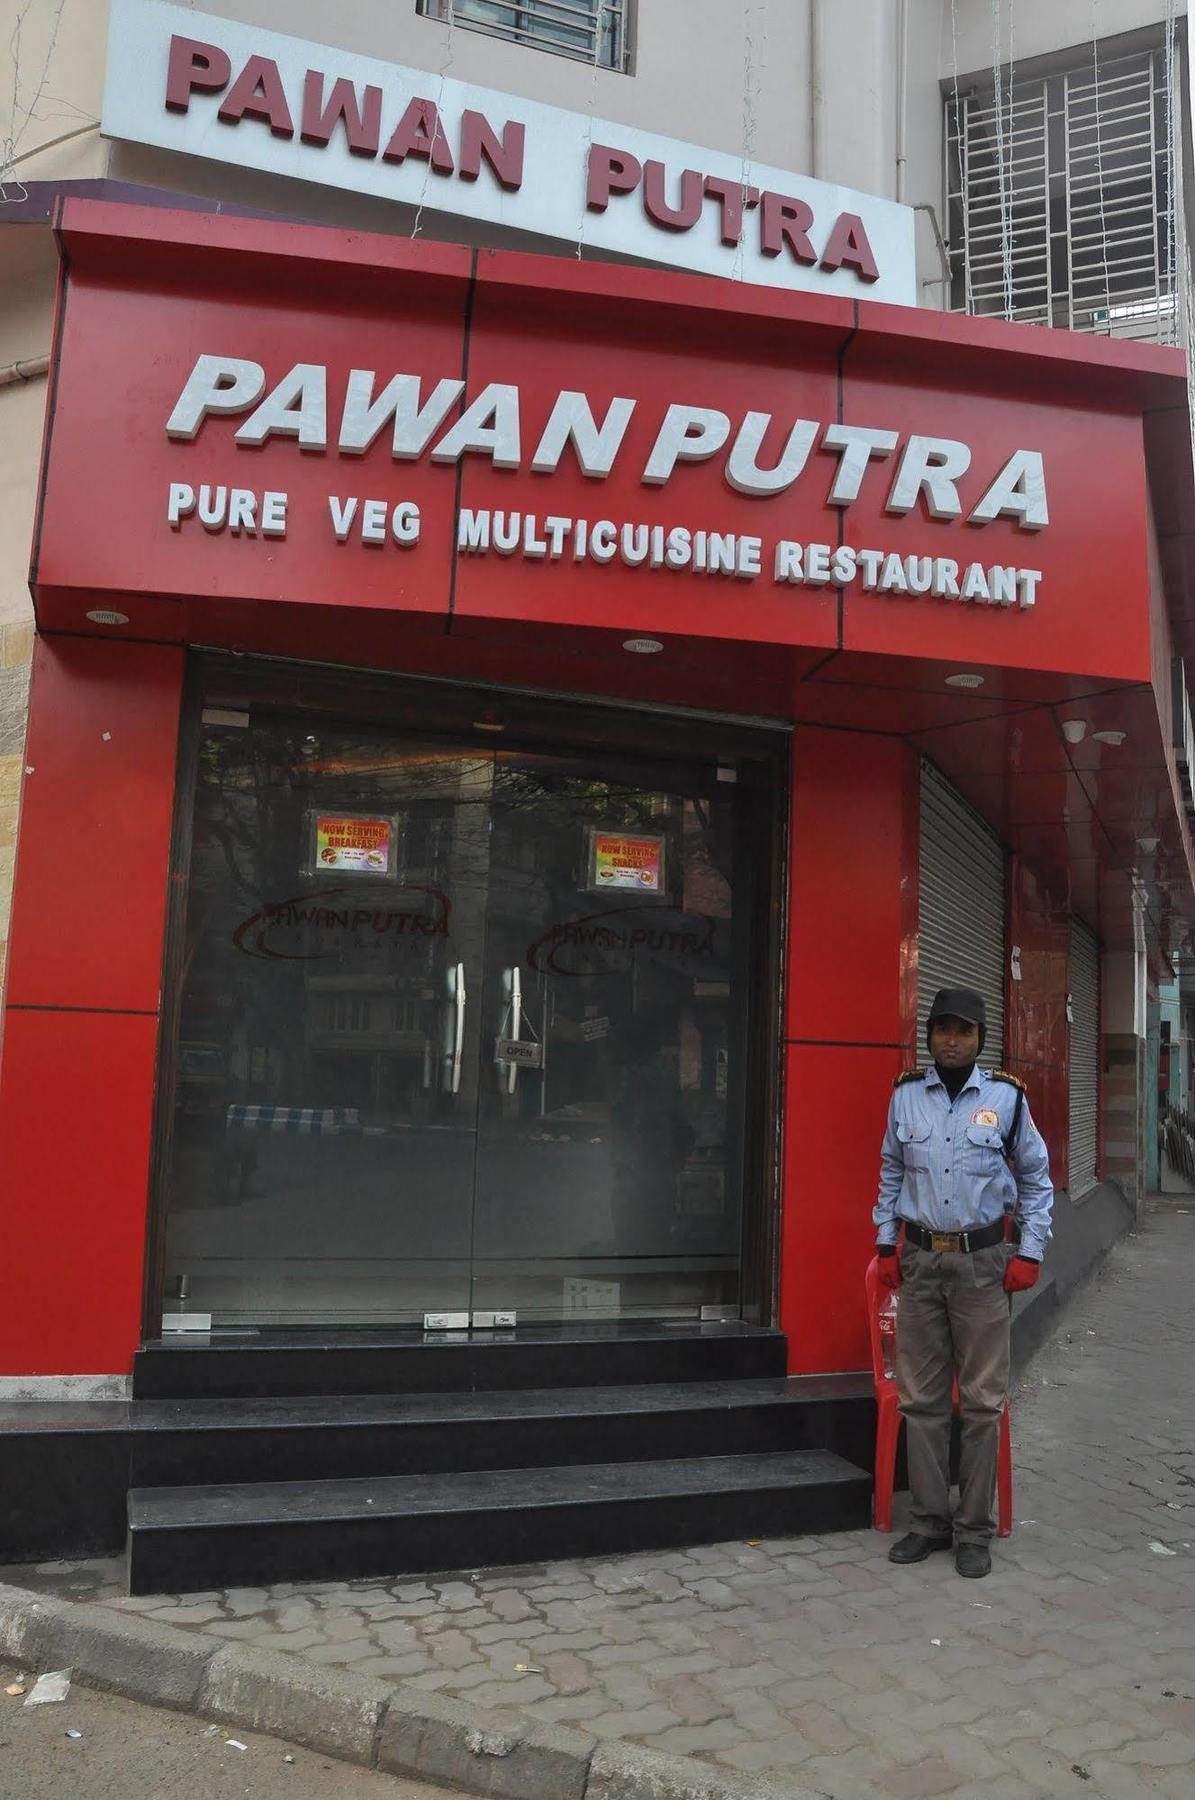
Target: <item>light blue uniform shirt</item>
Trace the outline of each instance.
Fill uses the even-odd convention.
[[[1004,1141],[1012,1125],[1019,1089],[976,1065],[953,1104],[935,1066],[929,1066],[922,1081],[904,1081],[893,1090],[881,1155],[881,1177],[873,1215],[879,1244],[895,1244],[901,1220],[910,1220],[933,1232],[957,1232],[993,1223],[1018,1204],[1022,1229],[1021,1254],[1041,1261],[1049,1238],[1053,1196],[1046,1145],[1031,1118],[1027,1099],[1023,1100],[1015,1142],[1010,1145],[1011,1165],[1004,1157]]]

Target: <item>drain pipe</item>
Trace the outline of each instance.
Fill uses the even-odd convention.
[[[943,274],[937,278],[926,278],[921,285],[928,287],[943,285],[949,286],[953,279],[953,271],[950,259],[950,252],[941,228],[936,208],[931,203],[915,203],[913,209],[914,213],[925,213],[930,221]]]
[[[45,376],[49,371],[49,354],[17,361],[0,367],[0,387],[33,381]]]
[[[896,79],[895,196],[897,203],[905,202],[907,183],[907,92],[908,52],[908,0],[898,0],[896,34]]]
[[[809,0],[809,30],[808,49],[810,76],[810,103],[808,157],[809,173],[817,179],[821,176],[824,163],[824,85],[822,77],[822,63],[824,39],[822,0]]]

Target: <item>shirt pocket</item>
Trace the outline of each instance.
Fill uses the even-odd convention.
[[[971,1172],[983,1175],[993,1175],[1003,1161],[1003,1138],[999,1127],[971,1125],[966,1130],[967,1148],[965,1153],[966,1165]]]
[[[929,1124],[916,1121],[909,1123],[897,1123],[897,1135],[902,1147],[905,1168],[923,1170],[930,1167],[930,1141],[931,1129]]]

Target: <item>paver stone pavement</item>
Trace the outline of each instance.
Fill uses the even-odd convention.
[[[888,1540],[868,1531],[429,1576],[123,1599],[118,1565],[89,1563],[2,1571],[14,1585],[39,1586],[381,1678],[752,1774],[767,1772],[835,1800],[909,1800],[938,1795],[1030,1800],[1057,1795],[1195,1798],[1195,1310],[1195,1198],[1158,1199],[1069,1308],[1054,1339],[1037,1354],[1014,1396],[1015,1535],[995,1547],[994,1575],[982,1582],[960,1581],[946,1555],[908,1569],[887,1563]]]

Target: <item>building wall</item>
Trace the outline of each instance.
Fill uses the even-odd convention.
[[[34,518],[34,503],[46,391],[44,376],[14,381],[0,388],[0,989],[3,993],[21,782],[30,666],[33,651],[34,629],[32,606],[25,577]],[[0,354],[0,366],[14,359]],[[31,335],[27,340],[31,345],[40,341]]]
[[[27,580],[46,399],[46,379],[40,372],[14,379],[12,364],[35,365],[50,352],[58,258],[48,231],[37,226],[0,227],[0,621],[0,990],[3,994],[34,626]],[[5,46],[8,71],[0,96],[0,167],[8,193],[20,195],[19,178],[52,180],[101,174],[107,152],[95,131],[31,156],[38,146],[95,119],[106,32],[106,9],[90,0],[64,0],[56,27],[57,0],[0,0],[0,42]]]

